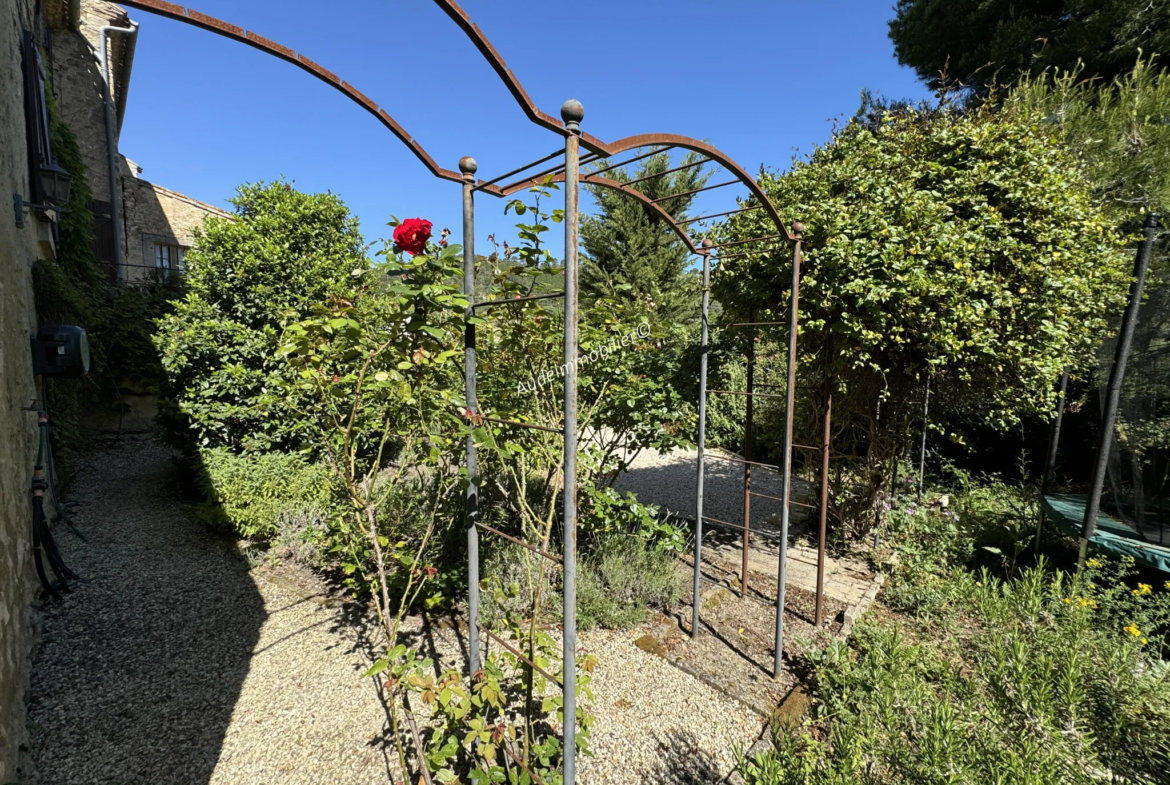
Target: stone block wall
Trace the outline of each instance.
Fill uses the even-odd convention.
[[[34,638],[30,610],[34,584],[30,538],[31,507],[29,494],[35,450],[36,414],[25,410],[35,398],[28,339],[36,324],[31,273],[33,262],[51,246],[41,247],[46,227],[33,215],[26,216],[24,228],[16,228],[11,199],[11,193],[29,194],[20,46],[22,31],[44,29],[34,16],[34,0],[5,0],[0,3],[0,125],[0,192],[6,208],[0,212],[0,783],[14,782],[21,773],[22,747],[26,739],[25,704],[30,653]]]

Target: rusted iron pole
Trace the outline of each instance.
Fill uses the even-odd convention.
[[[749,583],[748,572],[749,566],[751,506],[751,479],[753,452],[754,391],[756,327],[749,330],[746,369],[746,412],[744,446],[743,504],[742,560],[741,569],[741,595],[746,597]],[[755,322],[755,311],[754,306],[750,309],[750,321]]]
[[[773,677],[779,677],[782,669],[787,547],[791,501],[793,433],[796,380],[796,355],[798,332],[799,291],[801,270],[801,252],[803,224],[796,222],[792,227],[795,243],[793,260],[787,372],[785,426],[782,466],[782,484],[781,529],[778,563],[778,578],[773,673]]]
[[[564,330],[565,385],[564,392],[563,587],[563,782],[567,785],[575,784],[576,728],[575,658],[576,644],[576,518],[577,376],[578,264],[578,181],[580,133],[579,124],[585,113],[579,101],[569,100],[562,105],[561,114],[567,133],[565,144],[565,201],[564,216],[565,232],[564,265],[565,269]]]
[[[468,481],[465,503],[465,520],[467,540],[468,576],[468,615],[469,676],[473,676],[480,668],[479,615],[479,549],[477,523],[478,519],[478,481],[477,448],[473,437],[469,434],[466,440],[466,462]],[[474,188],[477,163],[472,157],[462,157],[458,163],[462,177],[462,193],[464,292],[470,304],[474,301],[475,291],[474,220]],[[477,413],[476,384],[477,365],[475,326],[468,322],[465,326],[465,404],[468,411]],[[468,320],[475,314],[470,305],[464,314]]]
[[[707,397],[707,370],[709,327],[710,248],[712,241],[705,238],[702,245],[702,273],[699,398],[699,423],[698,427],[695,532],[691,632],[691,637],[695,638],[699,629],[699,621],[701,598],[701,571],[704,500],[706,409]]]
[[[822,613],[824,589],[824,579],[826,556],[827,520],[829,489],[831,422],[832,397],[827,376],[827,358],[825,363],[826,377],[824,384],[824,399],[822,457],[820,484],[820,502],[818,544],[817,581],[815,608],[815,626],[819,627],[822,622]]]

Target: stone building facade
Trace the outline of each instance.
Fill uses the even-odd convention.
[[[95,225],[99,258],[107,267],[111,278],[129,283],[172,281],[181,269],[182,255],[192,242],[192,233],[206,215],[229,216],[225,211],[141,179],[142,168],[116,151],[128,102],[137,27],[123,8],[105,0],[73,0],[79,8],[77,31],[55,37],[53,61],[60,115],[78,137],[94,198]],[[111,190],[111,183],[100,55],[103,26],[135,30],[131,33],[113,32],[106,36],[112,100],[112,119],[115,154],[116,184]],[[58,0],[53,6],[59,14],[68,8],[69,0]],[[121,264],[116,248],[121,245]]]
[[[36,638],[35,601],[38,595],[30,536],[30,490],[36,453],[35,387],[29,338],[38,328],[33,289],[33,264],[56,255],[56,212],[32,205],[43,205],[45,189],[37,160],[49,153],[47,94],[55,98],[58,116],[77,135],[94,198],[96,247],[112,278],[128,284],[157,279],[160,272],[171,280],[196,227],[208,216],[228,213],[139,178],[140,169],[116,152],[133,62],[132,34],[112,34],[108,36],[116,175],[111,179],[100,52],[102,26],[134,27],[123,8],[103,0],[0,0],[0,180],[7,211],[0,220],[0,543],[0,784],[21,781],[27,777],[25,710],[29,665]],[[111,217],[116,203],[121,220],[115,226]]]

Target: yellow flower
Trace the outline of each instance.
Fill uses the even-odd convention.
[[[1102,562],[1098,559],[1094,558],[1090,558],[1086,563],[1088,567],[1092,568],[1096,568],[1102,566]]]
[[[1148,644],[1148,639],[1142,637],[1141,642],[1143,645]]]
[[[1122,629],[1125,630],[1123,631],[1136,638],[1140,638],[1142,634],[1139,628],[1134,624],[1132,623]]]
[[[1152,593],[1152,588],[1149,584],[1139,583],[1137,589],[1133,590],[1134,595],[1143,596],[1148,595]]]
[[[1165,588],[1168,590],[1170,590],[1170,581],[1166,581],[1164,584],[1164,588]]]
[[[1071,604],[1072,602],[1071,598],[1065,598],[1064,601],[1067,604]]]

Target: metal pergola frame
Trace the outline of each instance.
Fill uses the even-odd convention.
[[[530,121],[563,137],[564,148],[487,181],[474,179],[478,166],[472,157],[461,158],[458,172],[440,167],[421,145],[388,112],[343,79],[302,54],[251,31],[165,0],[121,0],[122,5],[186,23],[251,46],[293,64],[335,88],[372,114],[412,151],[435,177],[462,184],[464,291],[471,303],[468,315],[476,308],[520,302],[526,299],[475,303],[474,196],[478,191],[501,198],[544,182],[564,183],[565,203],[564,357],[565,361],[564,423],[560,428],[481,417],[476,392],[475,325],[467,325],[465,340],[466,408],[469,416],[509,427],[531,428],[563,434],[563,552],[559,556],[534,549],[540,556],[564,565],[563,714],[563,780],[575,783],[576,517],[578,262],[578,192],[580,183],[616,190],[640,202],[673,229],[690,252],[702,257],[702,295],[700,427],[696,501],[695,590],[691,635],[698,635],[702,528],[702,496],[705,449],[706,383],[709,291],[712,253],[722,247],[689,235],[684,224],[762,209],[768,213],[776,233],[722,245],[735,248],[735,253],[716,257],[716,262],[781,250],[778,240],[794,242],[789,339],[786,433],[781,470],[783,479],[782,540],[778,571],[775,675],[781,671],[786,546],[791,490],[792,444],[802,227],[795,222],[790,230],[758,183],[736,161],[703,141],[675,134],[642,134],[607,143],[580,130],[585,111],[577,101],[566,101],[559,120],[537,108],[492,44],[455,1],[433,0],[465,33],[506,86]],[[654,201],[631,186],[638,180],[624,183],[601,176],[606,172],[674,148],[699,153],[703,159],[672,170],[710,163],[724,168],[732,179]],[[468,478],[466,517],[469,579],[469,677],[473,677],[481,663],[479,612],[479,531],[517,540],[479,522],[478,455],[470,435],[466,445]],[[736,209],[676,222],[661,203],[673,198],[740,184],[748,190],[746,202],[741,198]],[[744,543],[745,555],[750,531],[750,468],[750,450],[751,426],[749,414],[746,449]],[[823,565],[827,470],[822,473],[821,552],[818,569],[818,622]],[[581,174],[580,165],[646,149],[631,158]],[[534,173],[522,174],[563,156],[559,163]],[[505,643],[485,628],[486,636],[507,648]],[[748,401],[759,394],[749,384]],[[424,762],[421,767],[426,781],[431,781]],[[827,464],[827,442],[822,449]],[[826,443],[829,421],[826,411]]]

